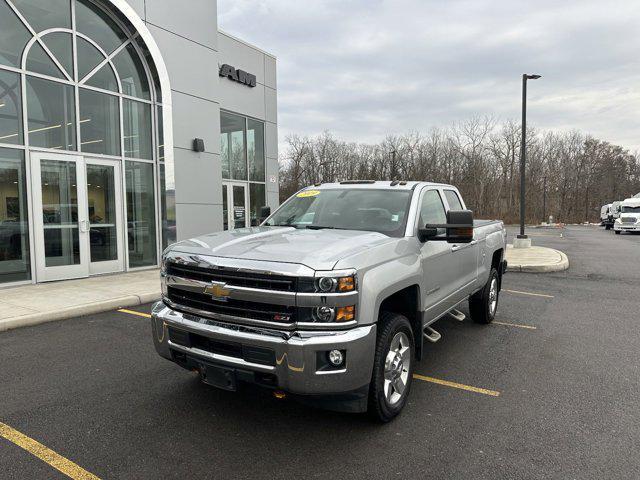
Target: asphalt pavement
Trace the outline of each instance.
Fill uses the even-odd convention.
[[[568,254],[571,264],[568,271],[544,274],[506,273],[495,325],[484,326],[444,318],[435,325],[443,340],[427,347],[425,358],[416,366],[416,373],[429,380],[415,379],[408,406],[400,417],[386,426],[373,423],[366,416],[328,412],[272,397],[269,392],[251,387],[232,394],[201,384],[196,376],[157,356],[152,345],[147,305],[133,308],[144,315],[115,311],[0,333],[0,428],[0,474],[0,478],[67,479],[47,461],[33,455],[28,444],[6,440],[8,429],[14,430],[101,479],[214,478],[324,478],[614,479],[638,478],[640,439],[640,369],[638,315],[640,288],[640,236],[616,235],[594,226],[570,226],[562,230],[530,230],[534,245],[553,247]]]

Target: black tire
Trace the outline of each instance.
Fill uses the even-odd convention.
[[[621,232],[622,231],[617,230],[619,231],[615,231],[614,230],[615,234],[619,235]]]
[[[610,230],[611,229],[611,225],[607,224],[606,223],[605,228],[606,230]]]
[[[482,324],[489,324],[494,320],[498,305],[499,298],[500,282],[499,276],[496,269],[492,268],[486,285],[479,291],[472,295],[469,299],[469,308],[471,317],[474,322]],[[492,308],[493,303],[491,289],[494,282],[495,294],[495,304]]]
[[[405,405],[411,389],[415,359],[415,345],[413,331],[410,323],[406,317],[395,313],[383,312],[380,316],[378,323],[378,330],[372,378],[369,389],[368,412],[374,419],[384,423],[389,422],[399,414]],[[399,394],[395,391],[392,380],[390,401],[385,392],[385,369],[388,357],[391,353],[392,343],[397,335],[402,336],[402,333],[408,342],[409,352],[408,350],[409,368],[405,364],[406,360],[400,363],[396,372],[404,378],[406,374],[406,383],[403,391]],[[392,399],[396,395],[401,395],[396,400]]]

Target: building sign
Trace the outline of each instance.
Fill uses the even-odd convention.
[[[243,70],[239,69],[227,64],[220,65],[219,74],[220,77],[226,77],[233,81],[243,84],[250,87],[256,87],[256,76],[247,72]]]

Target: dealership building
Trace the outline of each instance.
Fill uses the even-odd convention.
[[[163,247],[175,241],[229,228],[247,227],[258,223],[261,206],[278,206],[276,57],[217,29],[217,0],[0,0],[0,286],[58,280],[157,267]]]

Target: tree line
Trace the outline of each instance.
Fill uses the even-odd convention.
[[[519,219],[520,175],[519,171],[521,130],[519,122],[509,121],[500,124],[492,118],[478,117],[443,128],[434,128],[425,133],[412,132],[404,135],[390,135],[378,144],[353,143],[337,139],[329,131],[314,137],[289,136],[286,140],[287,147],[280,161],[280,196],[282,201],[305,186],[317,183],[357,179],[384,180],[418,180],[453,184],[460,189],[467,205],[478,218],[499,218],[508,223],[517,223]],[[566,132],[541,131],[527,127],[526,188],[527,223],[538,223],[552,216],[556,222],[573,223],[599,220],[600,206],[632,196],[640,191],[640,157],[621,147],[576,131]]]

